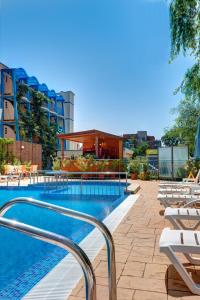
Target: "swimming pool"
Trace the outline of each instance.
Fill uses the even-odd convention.
[[[14,232],[4,228],[0,228],[0,299],[7,300],[15,300],[20,299],[38,282],[66,255],[66,251],[59,248],[31,238],[22,234]],[[49,202],[58,205],[90,214],[102,220],[111,213],[114,208],[124,200],[123,185],[121,187],[120,193],[116,192],[116,184],[109,183],[109,188],[104,188],[104,194],[95,196],[85,192],[80,195],[66,192],[63,189],[61,194],[64,194],[65,198],[60,199],[56,193],[52,193],[48,200],[48,195],[44,193],[44,188],[40,186],[28,188],[10,190],[0,189],[0,205],[15,197],[25,196]],[[56,214],[53,212],[38,208],[24,205],[20,205],[12,208],[5,216],[48,230],[67,236],[76,242],[80,242],[93,228],[93,226],[77,220]],[[92,184],[91,189],[95,190],[99,188]]]

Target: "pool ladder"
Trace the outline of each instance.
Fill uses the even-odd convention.
[[[0,227],[5,227],[12,230],[20,232],[31,237],[57,246],[66,250],[73,255],[80,265],[83,271],[85,282],[86,300],[96,300],[96,280],[93,268],[91,263],[88,257],[84,251],[75,243],[71,240],[61,235],[32,226],[13,220],[3,217],[6,212],[12,207],[18,204],[25,204],[38,207],[47,209],[55,212],[59,214],[80,220],[84,221],[91,224],[100,230],[105,239],[106,243],[107,250],[108,270],[109,292],[109,300],[117,300],[116,274],[115,251],[114,242],[111,234],[107,227],[103,223],[92,216],[76,211],[52,204],[26,197],[19,197],[21,198],[16,198],[5,203],[0,209]]]

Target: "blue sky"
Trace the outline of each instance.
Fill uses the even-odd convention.
[[[171,125],[174,117],[170,113],[170,109],[176,106],[182,95],[174,96],[173,91],[180,83],[185,71],[191,64],[191,60],[180,57],[171,64],[168,64],[170,49],[169,15],[166,0],[43,0],[0,0],[0,60],[11,67],[24,67],[29,75],[35,75],[41,82],[45,82],[50,89],[61,90],[71,90],[75,92],[75,130],[98,129],[118,134],[133,133],[139,130],[145,130],[158,138],[162,136],[164,128]]]

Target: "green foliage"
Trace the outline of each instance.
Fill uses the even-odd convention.
[[[18,158],[14,157],[12,164],[16,166],[22,165],[21,164],[21,162]]]
[[[188,176],[190,172],[192,173],[194,177],[197,175],[198,171],[200,168],[200,161],[198,160],[197,160],[192,159],[188,160],[184,166],[185,171],[186,170]]]
[[[195,62],[193,66],[189,69],[188,69],[180,86],[176,89],[175,94],[181,92],[184,96],[175,111],[177,115],[174,126],[165,132],[165,134],[162,138],[163,143],[166,145],[176,145],[181,143],[185,143],[189,145],[190,154],[192,155],[194,150],[195,138],[197,127],[197,121],[200,114],[200,4],[199,0],[172,0],[170,4],[170,16],[171,38],[171,60],[173,60],[177,55],[182,54],[186,55],[191,54]]]
[[[60,159],[56,157],[56,158],[53,159],[53,164],[52,168],[54,171],[58,171],[61,170],[61,160]]]
[[[165,133],[161,138],[161,139],[165,146],[177,146],[179,144],[184,142],[181,137],[181,128],[175,127],[174,127],[170,129],[165,131]]]
[[[96,162],[97,171],[101,172],[105,171],[108,166],[108,162],[104,160],[100,160]]]
[[[32,139],[38,141],[42,146],[42,154],[43,168],[50,169],[52,161],[52,157],[54,157],[56,150],[56,124],[50,124],[49,126],[48,117],[45,111],[42,107],[50,101],[45,95],[39,92],[34,90],[26,85],[22,84],[18,86],[17,100],[18,102],[18,110],[20,118],[20,137],[24,140],[31,141]],[[27,104],[24,102],[23,97],[27,95],[28,92],[30,94],[31,104],[31,108],[30,112],[27,108]]]
[[[150,178],[150,172],[148,166],[148,162],[146,158],[145,157],[141,157],[143,158],[140,158],[129,160],[127,168],[129,174],[137,174],[139,179],[144,180],[149,180]]]
[[[146,155],[146,151],[149,147],[148,143],[144,141],[140,143],[137,149],[138,149],[138,153],[139,157],[141,155]]]
[[[186,54],[188,50],[196,57],[199,57],[200,53],[200,7],[199,0],[172,0],[170,4],[170,16],[171,38],[171,57],[172,59],[182,52],[184,54]]]
[[[13,143],[14,141],[13,139],[1,138],[0,139],[0,166],[1,172],[3,167],[6,163],[8,158],[8,147],[7,147],[8,145]]]
[[[23,165],[24,164],[26,168],[26,171],[30,171],[31,163],[31,161],[24,161]]]
[[[180,90],[183,94],[194,102],[199,101],[200,99],[200,62],[198,62],[194,64],[191,69],[188,69],[182,82],[181,86],[175,92],[179,91]]]
[[[180,167],[177,171],[176,173],[176,177],[179,178],[184,178],[188,177],[188,173],[185,169],[184,167]]]
[[[133,143],[131,149],[133,152],[133,158],[137,157],[138,156],[144,156],[146,155],[146,151],[149,147],[149,144],[147,142],[143,141],[138,145],[137,144],[137,148],[135,142],[134,145]]]
[[[197,174],[199,169],[200,169],[200,162],[199,160],[191,159],[187,161],[184,165],[184,166],[178,169],[177,172],[178,177],[183,178],[184,178],[188,177],[191,172],[195,178]]]
[[[86,172],[91,170],[91,169],[95,164],[94,157],[90,155],[86,156],[88,157],[81,156],[77,158],[75,162],[75,166],[82,172]]]
[[[144,180],[150,180],[150,174],[147,170],[147,172],[142,171],[139,175],[139,177],[138,175],[139,179]]]
[[[62,159],[62,165],[65,169],[66,168],[71,164],[71,159],[66,159],[66,157],[63,161]]]
[[[180,102],[176,110],[178,114],[177,118],[175,120],[175,125],[171,128],[167,130],[166,131],[164,135],[161,139],[163,143],[167,146],[175,146],[179,144],[188,144],[190,153],[192,155],[194,151],[195,139],[196,132],[197,128],[197,124],[198,118],[200,114],[200,102],[191,100],[191,99],[187,97]]]
[[[140,168],[140,162],[136,159],[133,160],[133,159],[129,161],[127,167],[129,175],[130,174],[139,174]]]
[[[116,172],[120,171],[119,170],[119,160],[117,159],[115,159],[111,161],[110,166],[111,171]]]

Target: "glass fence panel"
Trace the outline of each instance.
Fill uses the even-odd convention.
[[[172,151],[171,147],[162,147],[164,148],[159,148],[159,152],[158,150],[159,156],[159,176],[165,178],[171,178],[172,176]]]

